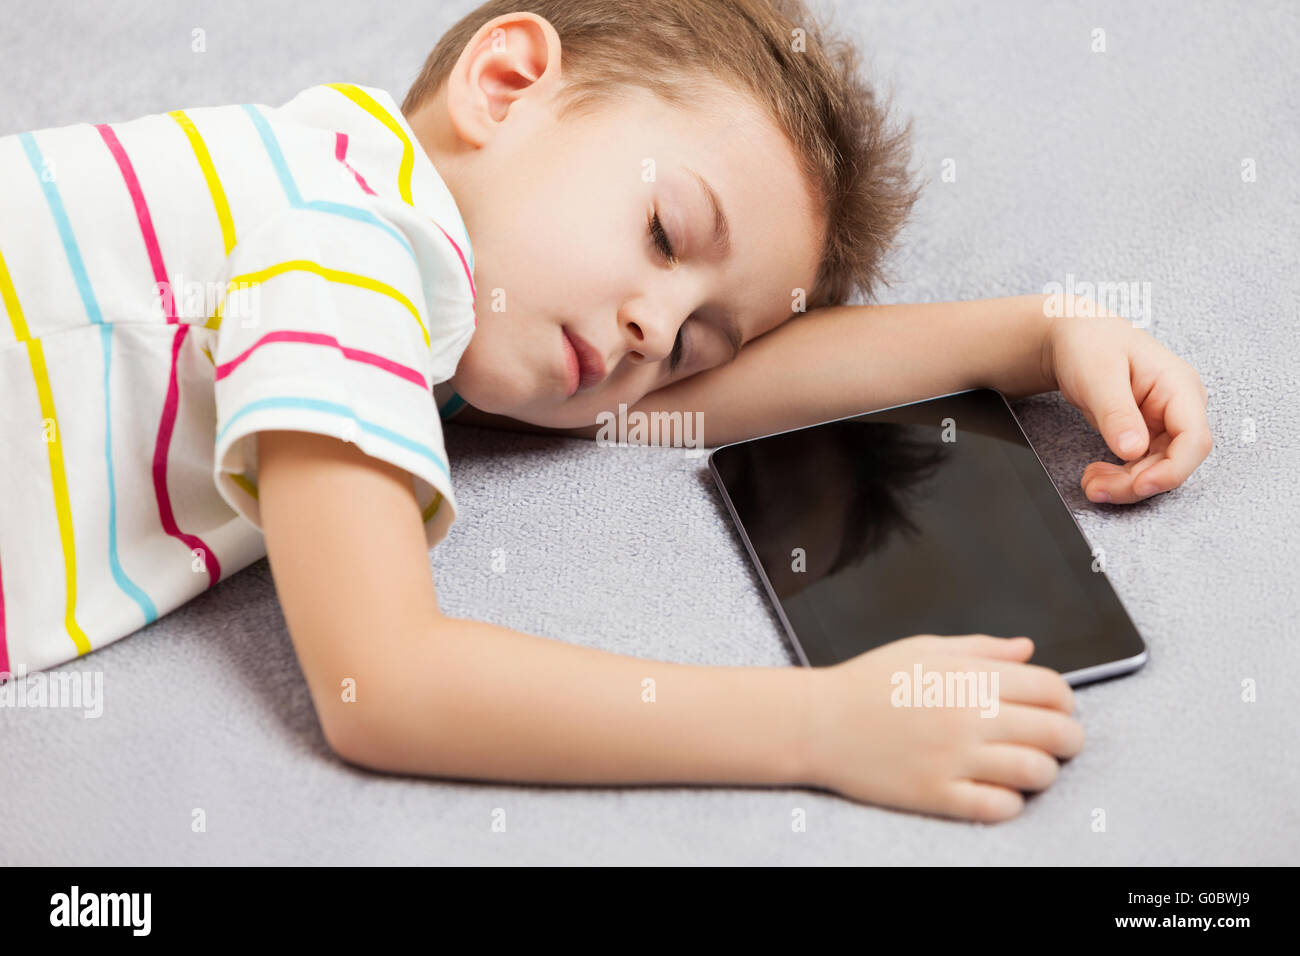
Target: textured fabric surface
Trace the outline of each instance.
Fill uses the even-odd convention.
[[[1088,744],[1052,787],[1010,823],[980,827],[858,805],[830,794],[790,788],[544,787],[446,782],[371,774],[342,764],[327,753],[263,560],[135,635],[68,667],[103,671],[104,716],[89,720],[69,710],[0,711],[0,861],[23,863],[955,863],[1295,863],[1300,857],[1296,731],[1297,406],[1298,234],[1297,12],[1293,5],[1192,3],[843,3],[823,7],[868,47],[872,74],[890,80],[899,107],[916,118],[917,162],[931,183],[895,258],[892,301],[1013,295],[1076,279],[1151,283],[1151,333],[1197,367],[1209,389],[1216,451],[1184,488],[1133,507],[1093,506],[1077,487],[1082,467],[1106,450],[1078,413],[1052,394],[1018,403],[1016,411],[1092,543],[1106,550],[1110,578],[1152,651],[1139,673],[1077,692]],[[430,558],[444,610],[539,634],[648,658],[723,665],[781,665],[795,660],[700,459],[669,449],[615,448],[448,425],[446,437],[461,517]],[[0,134],[76,121],[109,121],[189,103],[276,102],[312,83],[345,80],[402,92],[439,34],[472,5],[384,2],[306,17],[306,2],[95,6],[9,2],[24,27],[0,35]],[[193,29],[205,29],[208,53],[191,53]],[[793,809],[807,810],[807,833],[791,832]],[[506,810],[508,832],[491,831],[493,809]],[[206,811],[207,832],[190,832],[194,808]],[[1257,702],[1241,702],[1244,679],[1257,682]],[[1094,809],[1106,810],[1107,832],[1091,831]],[[1094,28],[1106,30],[1106,53],[1092,52]],[[955,159],[956,182],[943,182],[944,159]],[[1242,181],[1245,159],[1254,160],[1255,181]]]

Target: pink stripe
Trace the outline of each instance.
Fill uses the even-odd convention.
[[[476,302],[476,292],[471,271],[463,253],[457,244],[436,221],[431,220],[437,226],[451,244],[459,256],[470,284],[472,297]],[[476,326],[476,315],[475,317],[475,328]]]
[[[181,532],[176,523],[167,485],[167,463],[170,443],[178,410],[179,394],[177,379],[177,363],[180,347],[189,329],[188,324],[179,323],[174,309],[175,295],[168,295],[168,324],[179,324],[173,342],[167,393],[159,426],[154,456],[152,476],[161,522],[166,533],[184,542],[191,551],[201,550],[212,586],[220,580],[220,565],[216,555],[199,537]],[[95,125],[116,160],[134,204],[139,225],[157,284],[170,291],[170,283],[146,201],[131,162],[111,128],[106,123]]]
[[[347,134],[340,132],[336,132],[336,142],[335,157],[347,168],[351,171],[365,192],[371,195],[377,195],[368,185],[359,173],[345,161],[348,139]],[[471,271],[463,253],[457,244],[435,220],[434,223],[443,233],[456,251],[461,261],[470,284],[472,297],[476,300],[476,292]],[[475,315],[475,328],[477,323]]]
[[[346,154],[348,142],[347,134],[340,132],[336,132],[336,144],[335,153],[336,159],[344,165],[353,174],[363,190],[370,195],[377,195],[368,185],[364,179],[346,160]]]
[[[155,231],[138,179],[129,160],[115,134],[108,124],[97,124],[96,127],[116,160],[132,199],[156,283],[162,283],[170,293],[170,285]],[[175,311],[175,296],[170,294],[165,297],[169,305],[167,322],[174,323],[178,321]]]
[[[8,672],[9,668],[9,660],[7,650],[4,599],[3,581],[0,575],[0,672]]]
[[[217,366],[215,380],[222,380],[249,357],[252,352],[264,345],[277,342],[299,343],[329,346],[337,349],[350,360],[372,365],[419,386],[426,391],[430,389],[421,373],[375,353],[343,346],[332,336],[322,333],[291,331],[268,332],[234,359]]]
[[[189,324],[182,323],[177,328],[173,341],[170,373],[166,397],[161,417],[153,462],[153,480],[162,526],[168,534],[184,542],[191,551],[201,550],[209,576],[211,587],[220,581],[220,564],[214,552],[197,536],[181,532],[176,523],[167,488],[167,463],[169,447],[177,415],[179,400],[179,392],[177,380],[177,359],[182,344],[190,328]]]

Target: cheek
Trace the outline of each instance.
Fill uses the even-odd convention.
[[[627,275],[629,253],[616,247],[608,222],[583,220],[567,211],[555,218],[534,209],[521,210],[516,218],[502,224],[492,238],[475,247],[476,314],[480,324],[507,325],[536,317],[560,321],[577,319],[585,323],[611,314],[621,288],[620,277]]]

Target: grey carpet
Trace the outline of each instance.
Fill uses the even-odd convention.
[[[1059,396],[1036,396],[1016,409],[1092,543],[1107,550],[1110,578],[1151,647],[1151,662],[1136,675],[1078,691],[1088,747],[1015,822],[986,827],[870,808],[819,791],[752,788],[585,788],[488,785],[372,775],[335,761],[324,746],[263,560],[141,632],[69,667],[102,669],[107,702],[101,720],[59,710],[0,712],[0,861],[10,863],[700,863],[1207,864],[1300,862],[1296,719],[1297,513],[1298,215],[1300,14],[1292,3],[835,3],[835,19],[868,44],[873,74],[891,80],[900,108],[917,118],[917,161],[932,181],[893,263],[897,302],[1031,293],[1064,276],[1152,283],[1154,336],[1198,367],[1210,391],[1216,451],[1184,488],[1135,507],[1094,507],[1081,496],[1077,476],[1105,445]],[[430,559],[446,612],[641,657],[723,665],[782,665],[794,660],[701,462],[668,449],[599,449],[590,444],[451,426],[447,442],[463,516]],[[264,2],[87,5],[63,0],[6,0],[0,43],[0,133],[231,102],[281,103],[309,84],[346,79],[402,93],[440,33],[472,4],[375,2],[364,5]],[[207,30],[207,54],[189,52],[193,28]],[[1107,52],[1090,52],[1092,28],[1106,29]],[[1107,833],[1090,831],[1093,808],[1107,810]],[[791,832],[794,807],[808,811],[807,833]],[[1240,702],[1243,679],[1258,682],[1258,702]],[[957,182],[939,180],[944,158],[957,159]],[[507,810],[507,833],[491,831],[493,808]],[[206,811],[207,833],[190,832],[193,809]],[[1241,181],[1242,159],[1255,159],[1257,182]],[[505,549],[506,573],[491,572],[493,550]]]

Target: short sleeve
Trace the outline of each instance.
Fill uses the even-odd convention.
[[[430,549],[443,539],[456,515],[456,504],[433,385],[451,377],[473,330],[472,315],[460,322],[428,313],[425,290],[439,281],[436,264],[418,258],[419,252],[394,225],[358,208],[353,216],[313,208],[295,208],[281,212],[231,249],[223,276],[226,293],[208,325],[216,325],[214,480],[223,499],[260,531],[262,527],[257,492],[256,432],[267,430],[297,430],[332,436],[354,443],[364,453],[411,473]]]

